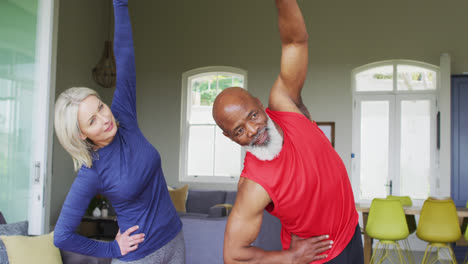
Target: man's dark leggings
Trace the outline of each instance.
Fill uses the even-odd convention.
[[[355,232],[351,240],[343,251],[336,257],[327,263],[332,264],[362,264],[364,263],[364,259],[362,241],[360,228],[358,223]]]

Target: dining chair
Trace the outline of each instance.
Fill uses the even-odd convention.
[[[408,238],[401,240],[402,246],[405,250],[406,256],[409,264],[410,263],[414,263],[414,259],[410,245]],[[410,197],[411,196],[402,196],[388,195],[387,198],[389,200],[397,200],[401,202],[402,206],[408,206],[408,207],[412,206],[412,201]],[[414,233],[415,232],[417,227],[415,217],[414,215],[405,215],[405,217],[407,222],[409,233],[410,235]]]
[[[408,226],[406,220],[404,211],[401,202],[397,200],[375,198],[372,202],[369,212],[366,227],[366,232],[368,236],[379,240],[374,250],[370,263],[382,263],[386,258],[392,263],[406,263],[404,255],[397,241],[407,238],[409,234]]]
[[[457,263],[455,256],[450,244],[458,240],[461,236],[461,232],[455,204],[452,199],[426,199],[422,208],[416,234],[419,238],[429,243],[426,248],[422,263],[435,263],[438,261],[442,263],[440,257],[444,251],[440,250],[445,248],[448,252],[447,257],[451,258],[449,263]],[[436,249],[436,254],[431,255],[432,249]],[[443,263],[445,263],[446,257]]]

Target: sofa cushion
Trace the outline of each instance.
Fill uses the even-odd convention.
[[[224,232],[226,227],[227,217],[215,218],[199,218],[183,217],[181,219],[183,223],[183,229],[185,245],[186,260],[186,264],[199,264],[223,263],[223,250]]]
[[[24,222],[20,222],[9,224],[0,224],[0,236],[24,235],[27,235],[28,229],[28,222],[26,221],[22,221]],[[0,263],[3,264],[7,264],[9,263],[6,248],[2,240],[0,238]]]
[[[219,191],[197,190],[189,190],[188,195],[187,202],[186,206],[187,212],[194,213],[198,213],[209,214],[209,210],[213,205],[220,204],[224,203],[226,195],[226,191]]]
[[[20,221],[22,222],[18,222],[9,224],[4,224],[0,225],[0,235],[4,236],[19,235],[27,235],[28,229],[28,222],[26,221]]]
[[[5,245],[4,245],[3,241],[0,240],[0,263],[3,264],[9,264],[8,257]]]
[[[186,202],[188,189],[188,185],[186,183],[185,185],[177,189],[172,188],[168,186],[169,193],[174,206],[177,212],[186,212]]]
[[[273,251],[281,250],[283,249],[281,241],[281,224],[280,220],[276,217],[270,214],[264,209],[263,215],[263,219],[259,233],[256,239],[251,245],[264,249],[262,250]]]
[[[7,249],[8,257],[11,264],[27,264],[31,263],[40,264],[61,264],[62,262],[59,249],[53,245],[53,232],[48,234],[34,237],[22,236],[2,236],[0,237],[3,241]]]
[[[225,203],[229,204],[234,205],[236,199],[237,193],[237,191],[228,191],[227,190],[226,195]]]
[[[212,218],[215,217],[222,217],[227,216],[226,208],[221,206],[213,206],[209,208],[209,212],[208,217]]]

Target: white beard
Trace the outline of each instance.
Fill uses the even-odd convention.
[[[245,146],[245,149],[250,152],[260,160],[271,160],[275,158],[281,151],[283,143],[283,139],[276,128],[272,120],[268,117],[267,127],[263,128],[267,130],[268,138],[262,145],[251,145]],[[254,143],[258,136],[262,135],[263,130],[257,133],[257,137],[252,140]]]

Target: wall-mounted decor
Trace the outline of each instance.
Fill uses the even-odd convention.
[[[333,147],[336,147],[334,146],[335,138],[335,122],[316,122],[317,126],[321,129],[330,141]]]

